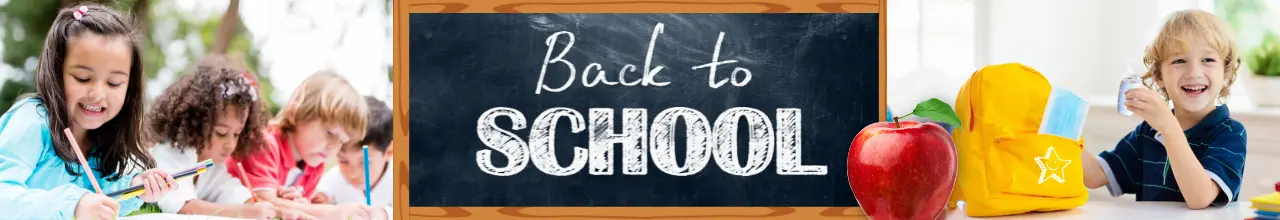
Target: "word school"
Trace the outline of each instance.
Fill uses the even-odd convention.
[[[702,113],[694,109],[682,107],[669,108],[657,114],[651,127],[647,127],[648,112],[644,108],[623,108],[621,133],[614,133],[613,108],[590,108],[589,130],[582,114],[574,109],[559,107],[543,111],[531,124],[528,142],[496,125],[497,117],[508,117],[512,122],[512,130],[526,129],[526,119],[520,111],[511,108],[499,107],[487,110],[478,118],[476,131],[479,138],[489,148],[476,152],[476,163],[483,172],[497,176],[511,176],[523,171],[531,160],[536,168],[547,174],[557,176],[569,176],[577,173],[589,164],[589,173],[593,175],[613,175],[614,144],[622,144],[622,173],[628,175],[647,175],[647,157],[653,156],[653,162],[662,172],[676,176],[687,176],[701,172],[713,156],[719,168],[727,173],[740,176],[751,176],[761,173],[777,153],[777,175],[827,175],[826,165],[803,165],[801,161],[801,110],[792,108],[777,109],[777,130],[765,114],[757,109],[745,107],[732,108],[719,115],[713,125]],[[571,132],[579,133],[586,129],[589,137],[589,148],[574,146],[572,162],[567,166],[560,166],[553,147],[557,121],[563,118],[570,122]],[[683,166],[677,163],[674,150],[677,119],[682,119],[686,126],[686,158]],[[739,118],[745,118],[748,124],[748,153],[746,166],[740,166],[737,139]],[[494,151],[505,155],[507,162],[505,167],[497,167],[492,160]]]

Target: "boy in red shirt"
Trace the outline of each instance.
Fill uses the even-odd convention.
[[[247,182],[258,199],[280,206],[299,210],[313,216],[324,218],[332,217],[370,219],[387,219],[386,212],[363,204],[339,206],[309,203],[324,170],[326,161],[335,156],[340,147],[362,139],[366,130],[368,108],[364,100],[346,80],[330,72],[319,72],[307,78],[296,90],[266,131],[266,144],[256,154],[228,159],[227,165],[234,166],[238,163],[243,165]],[[239,172],[231,172],[233,176],[240,177]]]

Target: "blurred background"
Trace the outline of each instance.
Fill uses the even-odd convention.
[[[363,95],[371,95],[391,105],[392,90],[391,77],[392,57],[391,0],[324,0],[290,1],[192,0],[119,0],[115,1],[39,0],[0,0],[0,52],[3,56],[0,65],[0,109],[8,109],[18,95],[34,92],[32,80],[44,38],[58,9],[82,2],[96,2],[133,16],[144,36],[142,44],[147,86],[146,94],[149,100],[154,98],[207,53],[225,53],[246,63],[251,71],[258,74],[261,88],[271,104],[273,115],[301,81],[317,71],[327,69],[345,77]]]
[[[1259,64],[1266,60],[1252,60],[1258,56],[1279,52],[1256,53],[1265,41],[1276,38],[1273,31],[1280,23],[1280,13],[1273,13],[1271,8],[1280,7],[1279,0],[1137,0],[1119,1],[1097,0],[1054,1],[986,0],[888,0],[889,65],[890,91],[897,100],[890,100],[894,109],[906,109],[929,96],[952,100],[970,74],[985,65],[1013,62],[1020,62],[1040,71],[1056,86],[1063,86],[1085,98],[1102,98],[1113,103],[1119,87],[1119,81],[1128,69],[1139,69],[1144,47],[1153,40],[1161,24],[1173,12],[1184,9],[1205,10],[1226,18],[1237,31],[1239,47],[1245,55],[1247,64]],[[1280,79],[1280,68],[1250,68],[1241,69],[1240,79],[1232,89],[1233,95],[1227,103],[1234,109],[1253,109],[1261,105],[1278,106],[1280,101],[1280,90],[1266,90],[1255,84]],[[919,88],[943,88],[918,92]]]
[[[1249,128],[1248,153],[1240,200],[1272,191],[1280,176],[1280,136],[1269,134],[1280,134],[1280,53],[1276,33],[1280,28],[1280,0],[1075,0],[1037,1],[1013,0],[888,0],[888,102],[890,109],[900,113],[910,112],[916,103],[931,98],[938,98],[953,104],[960,88],[973,72],[986,65],[1017,62],[1039,70],[1054,87],[1066,88],[1090,102],[1085,134],[1086,148],[1094,154],[1113,149],[1120,138],[1142,122],[1140,118],[1123,116],[1117,113],[1116,102],[1121,79],[1129,70],[1144,71],[1140,63],[1145,47],[1153,41],[1162,23],[1173,12],[1185,9],[1198,9],[1210,12],[1226,19],[1237,33],[1237,43],[1245,61],[1227,102],[1233,117]],[[1104,189],[1095,189],[1090,199],[1111,199]],[[1133,201],[1131,194],[1120,199]]]

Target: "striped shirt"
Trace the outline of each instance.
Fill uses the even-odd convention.
[[[1118,143],[1115,149],[1099,153],[1098,159],[1107,176],[1109,182],[1108,189],[1113,196],[1119,196],[1123,194],[1136,194],[1137,201],[1185,201],[1179,189],[1169,165],[1168,156],[1163,143],[1162,135],[1144,121]],[[1246,134],[1244,126],[1239,122],[1230,118],[1230,113],[1226,106],[1219,106],[1191,128],[1184,131],[1192,151],[1210,177],[1219,187],[1221,191],[1211,204],[1217,206],[1222,206],[1237,200],[1244,170],[1246,149]]]

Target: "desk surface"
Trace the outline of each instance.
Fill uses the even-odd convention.
[[[147,214],[125,217],[119,218],[122,220],[186,220],[190,219],[193,220],[253,220],[251,219],[245,219],[231,218],[211,216],[195,215],[183,215],[179,214],[159,213],[154,213],[152,214]]]
[[[1182,202],[1146,202],[1103,200],[1090,200],[1083,206],[1075,209],[1053,212],[1032,213],[1000,217],[984,218],[967,217],[964,213],[963,206],[953,210],[948,211],[946,219],[1063,219],[1115,219],[1121,217],[1128,219],[1222,219],[1227,220],[1234,219],[1238,220],[1255,216],[1248,201],[1240,201],[1224,207],[1214,207],[1198,210],[1190,210]]]

